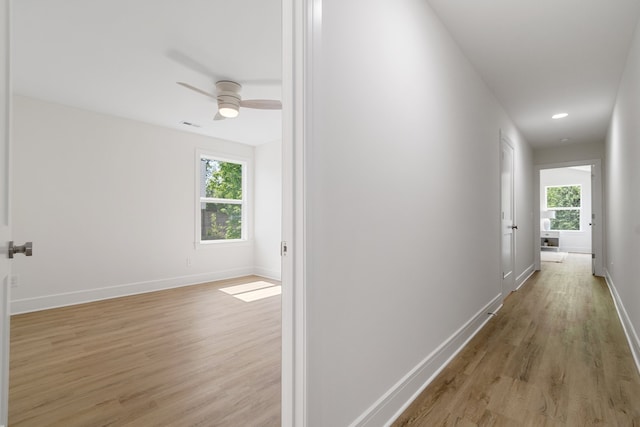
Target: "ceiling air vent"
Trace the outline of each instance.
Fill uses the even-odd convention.
[[[181,121],[180,124],[192,127],[200,128],[202,126],[191,122],[185,121]]]

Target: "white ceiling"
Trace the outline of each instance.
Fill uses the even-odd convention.
[[[281,98],[281,29],[280,0],[19,0],[13,2],[14,86],[17,93],[77,107],[254,145],[281,138],[281,112],[243,109],[238,119],[213,122],[216,107],[214,101],[177,85],[176,81],[184,81],[208,91],[214,91],[214,82],[219,79],[232,79],[244,84],[242,98]],[[562,138],[570,138],[569,143],[600,142],[604,139],[631,38],[640,14],[640,0],[428,0],[533,147],[559,145]],[[553,121],[550,115],[564,111],[569,113],[569,118]],[[198,124],[200,128],[183,126],[182,121]]]
[[[562,138],[570,138],[569,143],[588,143],[604,141],[632,36],[640,14],[640,0],[427,0],[500,101],[530,144],[535,147],[559,145]],[[561,120],[552,120],[551,115],[566,111],[570,116]]]
[[[184,81],[215,94],[214,82],[219,79],[230,79],[243,83],[242,98],[247,99],[265,98],[281,100],[281,23],[280,0],[18,0],[13,2],[13,85],[16,93],[76,107],[253,145],[281,139],[281,111],[242,109],[238,118],[232,120],[212,121],[217,109],[214,100],[177,85],[176,81]],[[182,121],[200,124],[202,128],[188,128]]]

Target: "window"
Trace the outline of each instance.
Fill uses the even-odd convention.
[[[551,210],[555,211],[555,218],[551,219],[550,230],[567,231],[580,231],[581,201],[581,185],[566,185],[564,186],[550,186],[545,188],[547,210]]]
[[[246,213],[245,198],[246,166],[245,162],[225,160],[204,155],[199,155],[199,207],[200,243],[219,241],[240,240],[245,239],[245,223]]]

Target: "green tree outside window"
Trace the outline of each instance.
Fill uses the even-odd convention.
[[[239,163],[228,162],[207,158],[201,158],[201,177],[203,181],[201,185],[201,209],[201,240],[225,240],[242,238],[242,203],[243,199],[242,188],[243,165]]]
[[[546,188],[546,197],[547,209],[555,211],[556,216],[551,221],[551,230],[568,231],[566,230],[580,231],[581,201],[581,185],[572,185],[570,186],[551,186]]]

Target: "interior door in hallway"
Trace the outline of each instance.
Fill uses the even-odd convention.
[[[0,304],[0,426],[7,425],[8,405],[9,329],[9,286],[11,271],[8,255],[8,243],[11,239],[11,231],[9,219],[9,149],[10,99],[11,95],[9,69],[9,6],[10,0],[0,0],[0,252]]]
[[[515,231],[517,227],[514,222],[514,150],[507,137],[501,136],[500,146],[501,144],[501,254],[502,280],[502,291],[503,299],[507,297],[509,293],[515,290]]]

